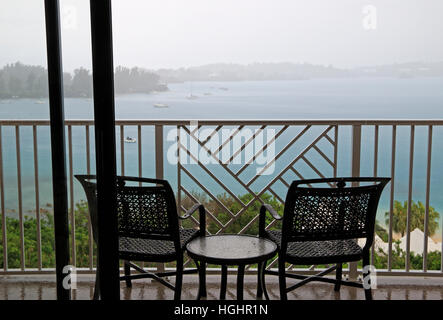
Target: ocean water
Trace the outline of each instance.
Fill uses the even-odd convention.
[[[341,79],[289,81],[225,82],[201,82],[174,84],[169,85],[170,91],[162,93],[125,95],[116,97],[116,119],[443,119],[443,78],[417,78],[405,79],[383,78],[362,78],[358,79]],[[15,128],[3,126],[2,131],[5,204],[9,215],[16,215],[18,206]],[[35,207],[34,172],[32,127],[20,127],[20,144],[23,202],[25,214],[30,214]],[[410,128],[399,126],[397,132],[395,199],[403,201],[407,199],[408,181]],[[49,128],[41,126],[38,130],[38,141],[40,204],[52,203],[51,166]],[[443,216],[443,129],[435,126],[433,136],[432,171],[430,202]],[[425,201],[427,142],[427,127],[417,126],[415,133],[413,188],[413,200]],[[19,99],[0,102],[0,119],[49,119],[49,103],[37,104],[35,100]],[[380,176],[390,176],[392,127],[381,125],[379,139],[378,172]],[[338,159],[338,175],[350,175],[351,127],[344,126],[339,128]],[[144,176],[154,176],[154,129],[148,126],[142,128],[142,167]],[[85,131],[83,127],[73,127],[73,173],[86,173]],[[361,174],[371,176],[373,172],[374,127],[364,126],[362,130],[362,151]],[[93,119],[92,99],[65,99],[65,119]],[[314,127],[277,162],[275,172],[279,172],[305,146],[326,127]],[[125,175],[138,175],[138,144],[125,144]],[[214,194],[223,193],[223,189],[196,165],[186,165],[188,169]],[[209,164],[210,170],[227,184],[230,190],[236,194],[243,194],[247,192],[218,166]],[[332,170],[314,151],[306,155],[325,176],[332,176]],[[303,127],[291,127],[279,139],[274,151],[279,152]],[[177,179],[177,167],[167,162],[165,156],[165,176],[175,188]],[[389,185],[382,197],[377,219],[383,221],[384,212],[389,209]],[[250,188],[256,192],[270,181],[272,175],[260,177]],[[183,185],[189,190],[202,191],[190,178],[182,174]],[[307,165],[298,164],[297,169],[307,178],[317,176]],[[253,165],[240,175],[241,181],[248,181],[254,175],[257,165]],[[86,198],[79,184],[74,180],[74,201]],[[272,187],[283,199],[286,188],[281,182]],[[125,127],[125,136],[137,137],[137,127]],[[332,158],[332,148],[323,141],[322,150]],[[168,104],[168,108],[153,108],[154,103]],[[173,146],[174,141],[165,141],[164,151]],[[93,129],[91,130],[91,157],[94,149]],[[295,175],[287,174],[283,177],[288,181],[294,179]],[[194,100],[185,99],[191,93],[199,98]],[[118,151],[120,150],[119,139],[119,130],[116,130]],[[234,172],[242,165],[229,165]],[[172,127],[165,127],[165,138]],[[120,172],[120,154],[118,153],[118,172]],[[95,163],[92,158],[91,167],[94,172]]]

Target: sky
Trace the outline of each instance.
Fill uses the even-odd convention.
[[[417,61],[443,61],[443,0],[227,0],[113,0],[114,65],[138,66],[150,69],[186,67],[220,62],[245,64],[257,62],[305,62],[346,68]],[[0,0],[0,66],[17,61],[25,63],[46,66],[46,51],[43,0]],[[61,0],[63,55],[64,69],[69,72],[81,66],[91,68],[90,20],[89,0]]]

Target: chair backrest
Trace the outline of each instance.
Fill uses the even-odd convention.
[[[94,241],[97,243],[98,238],[97,209],[97,196],[96,175],[75,175],[75,177],[81,184],[85,192],[88,204],[90,219]]]
[[[383,189],[391,178],[331,178],[329,179],[318,179],[294,181],[289,188],[286,199],[282,230],[282,240],[286,243],[292,241],[335,240],[342,239],[368,238],[364,247],[372,245],[377,207]],[[315,187],[320,184],[328,184],[329,186]],[[360,186],[361,182],[366,185]]]
[[[172,189],[167,181],[163,180],[133,177],[117,176],[117,204],[118,226],[119,236],[153,239],[161,239],[170,240],[178,243],[179,239],[179,226],[175,198]],[[94,239],[97,240],[97,198],[96,183],[91,181],[97,178],[92,175],[76,175],[86,192],[94,235]],[[152,184],[148,186],[138,184],[147,184]]]
[[[164,180],[159,180],[140,178],[119,177],[119,184],[117,194],[117,207],[119,231],[119,235],[124,236],[142,238],[175,240],[179,240],[179,230],[177,210],[174,194],[168,182]],[[125,183],[130,182],[141,182],[154,184],[151,186],[130,186]]]

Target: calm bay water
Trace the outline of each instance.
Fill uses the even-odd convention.
[[[443,119],[443,78],[415,78],[411,79],[369,78],[363,79],[243,82],[204,82],[171,84],[169,92],[145,95],[139,94],[116,97],[116,118],[121,119]],[[15,142],[15,127],[2,127],[5,192],[5,206],[12,216],[17,208],[17,176]],[[22,127],[20,131],[23,198],[25,212],[34,209],[35,205],[32,128]],[[443,128],[435,127],[434,134],[432,162],[431,203],[439,212],[443,212]],[[21,100],[0,101],[0,119],[49,119],[49,103],[37,104],[35,100]],[[397,151],[395,198],[403,201],[407,199],[409,155],[409,127],[399,127],[397,131]],[[416,127],[413,185],[413,198],[424,202],[425,196],[427,141],[427,127]],[[41,205],[52,202],[49,129],[43,127],[38,130],[40,201]],[[75,174],[86,173],[85,130],[81,127],[73,127],[73,165]],[[390,176],[391,142],[391,127],[380,127],[378,175]],[[350,127],[340,127],[339,134],[338,175],[350,175]],[[65,99],[66,119],[93,119],[93,107],[91,99]],[[154,130],[150,126],[142,129],[143,176],[154,176],[153,140]],[[363,127],[362,175],[373,175],[373,127]],[[138,175],[137,156],[137,144],[125,144],[125,175]],[[195,166],[188,167],[213,193],[221,193],[222,189]],[[238,195],[247,192],[231,178],[222,175],[220,168],[212,165],[213,172],[226,180],[231,190]],[[165,161],[165,176],[175,187],[177,176],[176,166]],[[292,128],[281,137],[276,147],[277,153],[301,128]],[[378,218],[382,221],[389,204],[389,192],[385,192],[382,199]],[[332,171],[313,154],[309,159],[326,175],[331,175]],[[251,186],[254,191],[260,190],[271,177],[264,176]],[[276,173],[296,154],[288,152],[276,166]],[[182,176],[186,189],[201,191],[188,177]],[[76,181],[74,187],[75,200],[84,199],[84,194]],[[241,175],[247,182],[255,171],[256,167],[252,166]],[[136,127],[125,127],[125,136],[137,137]],[[316,176],[312,169],[300,167],[299,169],[307,178]],[[283,196],[286,187],[277,184],[275,190]],[[154,103],[168,104],[168,108],[153,108]],[[305,139],[311,138],[323,128],[314,129]],[[199,97],[195,100],[185,99],[191,93]],[[165,151],[171,146],[173,142],[166,142]],[[93,130],[91,130],[91,147],[93,151]],[[233,164],[232,168],[235,172],[240,167]],[[165,138],[167,131],[172,128],[165,128]],[[94,171],[94,161],[90,162]],[[287,180],[295,178],[288,175]]]

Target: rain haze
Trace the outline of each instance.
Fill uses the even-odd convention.
[[[211,234],[235,234],[264,235],[257,222],[261,203],[273,204],[278,215],[283,216],[290,181],[330,177],[393,177],[378,203],[375,221],[371,211],[364,234],[370,239],[376,234],[371,263],[385,275],[442,275],[443,183],[443,0],[57,0],[0,0],[0,230],[0,274],[35,274],[55,266],[53,232],[54,192],[59,187],[52,183],[57,161],[63,158],[62,146],[55,147],[47,120],[61,130],[61,121],[50,111],[63,111],[66,121],[66,171],[69,175],[68,190],[71,259],[76,267],[92,271],[96,254],[90,230],[97,230],[88,215],[85,191],[73,175],[102,172],[132,177],[155,177],[167,180],[177,196],[178,213],[182,214],[199,202],[208,209],[207,231]],[[63,60],[62,90],[49,90],[44,4],[60,2],[61,35]],[[111,1],[113,20],[113,78],[109,59],[101,60],[92,68],[90,1],[103,9]],[[330,215],[323,200],[318,201],[318,217],[314,216],[316,202],[309,200],[309,215],[318,231],[336,216],[336,207],[345,214],[335,231],[350,221],[361,221],[369,197],[354,198],[350,190],[347,198],[332,206]],[[116,156],[115,172],[111,161],[105,163],[95,154],[105,149]],[[24,293],[21,279],[14,291]],[[136,297],[144,295],[125,291],[125,296]],[[279,227],[266,218],[269,227]],[[62,92],[63,104],[56,96]]]
[[[393,0],[387,1],[335,0],[294,1],[290,0],[186,0],[145,1],[141,0],[114,0],[113,4],[115,65],[138,66],[152,69],[188,67],[213,63],[232,63],[247,64],[257,62],[305,62],[345,68],[420,61],[431,62],[443,60],[443,21],[440,16],[443,11],[443,0]],[[44,22],[44,1],[19,0],[15,1],[0,0],[0,40],[2,47],[0,54],[0,65],[20,61],[27,64],[46,65]],[[64,69],[70,71],[81,66],[91,69],[89,0],[61,0],[63,35]]]

